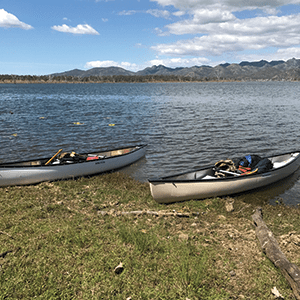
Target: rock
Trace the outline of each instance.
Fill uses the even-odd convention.
[[[227,201],[225,204],[226,211],[229,212],[235,211],[234,210],[233,203],[235,202],[232,201]]]
[[[183,241],[187,241],[189,238],[188,234],[180,233],[178,237],[179,239]]]
[[[114,272],[117,274],[121,274],[122,273],[124,269],[123,264],[121,261],[120,263],[116,268],[115,266]]]
[[[274,287],[271,291],[277,299],[283,299],[285,298],[281,295],[276,287]]]

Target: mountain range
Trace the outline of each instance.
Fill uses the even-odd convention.
[[[83,70],[76,69],[60,73],[49,74],[52,76],[70,76],[74,77],[107,76],[169,76],[188,77],[198,79],[239,80],[300,80],[300,59],[293,58],[286,61],[281,60],[268,62],[264,60],[253,62],[244,61],[238,64],[234,63],[231,64],[227,63],[218,65],[214,67],[208,66],[199,66],[187,67],[169,68],[162,65],[148,67],[143,70],[134,72],[118,67],[107,67],[93,68],[85,71]]]

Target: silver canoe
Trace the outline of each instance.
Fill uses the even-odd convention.
[[[142,158],[146,152],[146,145],[137,145],[118,149],[107,150],[99,152],[91,152],[78,155],[81,157],[80,161],[68,160],[63,163],[56,157],[25,161],[6,163],[0,163],[0,186],[23,185],[33,184],[45,181],[51,181],[78,177],[92,175],[119,169],[131,164]]]
[[[218,178],[214,176],[214,165],[204,167],[193,171],[155,179],[149,179],[151,193],[154,199],[159,203],[171,203],[194,199],[201,199],[220,196],[232,195],[258,188],[271,184],[291,175],[299,168],[300,162],[300,152],[292,152],[268,157],[273,164],[272,169],[264,173],[257,174],[241,175],[237,174],[229,177]]]

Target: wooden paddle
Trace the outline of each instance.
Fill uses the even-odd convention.
[[[59,151],[50,159],[44,164],[47,165],[64,149],[59,149]]]

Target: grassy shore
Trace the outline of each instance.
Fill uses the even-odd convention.
[[[275,299],[270,290],[275,286],[286,299],[293,299],[292,290],[281,273],[262,252],[255,234],[252,218],[255,206],[229,198],[208,199],[201,201],[191,201],[168,205],[159,205],[151,197],[148,184],[138,182],[120,172],[91,178],[40,184],[32,186],[1,188],[0,199],[0,284],[1,288],[0,299],[180,299]],[[298,209],[286,207],[280,204],[276,206],[263,206],[264,220],[276,237],[282,250],[291,262],[300,265],[300,215]],[[226,210],[226,205],[233,202],[234,209],[231,213]],[[121,262],[124,267],[115,269]]]

